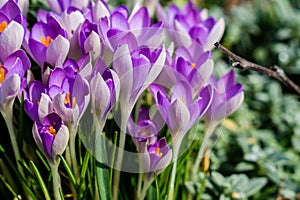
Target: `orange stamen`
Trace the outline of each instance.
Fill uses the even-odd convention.
[[[3,21],[0,25],[0,33],[2,33],[7,26],[8,25],[6,21]]]
[[[192,69],[195,69],[196,68],[196,64],[194,63],[192,63],[191,66]]]
[[[163,154],[160,152],[160,148],[158,147],[156,147],[155,150],[156,155],[159,155],[157,156],[162,157]]]
[[[52,126],[50,126],[48,130],[50,134],[53,134],[51,135],[56,136],[57,133],[54,127]]]
[[[68,104],[72,101],[70,99],[70,95],[69,91],[66,95],[64,102],[64,104]]]
[[[4,81],[5,77],[5,70],[1,65],[0,67],[0,84]]]
[[[47,48],[53,41],[53,39],[49,36],[46,37],[46,39],[43,35],[41,38],[41,43],[45,45]]]

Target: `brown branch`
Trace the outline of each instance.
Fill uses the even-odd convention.
[[[226,54],[234,60],[235,62],[232,63],[232,67],[238,68],[244,70],[251,70],[259,72],[268,76],[276,79],[280,81],[287,86],[291,88],[294,92],[300,96],[300,89],[298,85],[297,85],[290,79],[288,77],[282,69],[276,65],[269,68],[253,63],[233,53],[221,44],[217,42],[217,43],[213,44],[217,47],[216,48],[220,50]]]

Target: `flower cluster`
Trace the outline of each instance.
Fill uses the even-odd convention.
[[[173,4],[166,12],[159,4],[156,5],[158,22],[153,23],[151,14],[147,7],[137,4],[130,12],[126,6],[121,6],[111,9],[104,0],[85,0],[81,1],[69,0],[47,0],[50,11],[38,10],[37,21],[31,28],[27,28],[26,20],[15,0],[8,0],[0,9],[0,110],[3,114],[12,106],[14,98],[24,92],[24,109],[34,122],[32,132],[37,145],[47,158],[49,163],[57,164],[57,154],[62,154],[69,144],[71,157],[74,158],[75,138],[81,119],[85,112],[92,113],[96,135],[103,132],[110,111],[116,106],[120,111],[121,131],[119,147],[124,150],[126,131],[132,137],[138,153],[141,153],[140,162],[142,172],[148,172],[146,181],[153,179],[153,172],[160,173],[172,160],[176,163],[181,142],[191,127],[205,114],[208,122],[218,122],[236,110],[243,100],[242,86],[235,83],[234,72],[230,72],[218,81],[212,76],[214,64],[210,54],[214,43],[219,41],[224,31],[224,21],[208,17],[206,12],[197,8],[190,1],[182,10]],[[152,112],[144,105],[140,106],[142,95],[150,92],[154,98],[156,110]],[[42,78],[34,80],[30,79],[31,72],[25,72],[30,69],[31,64],[27,55],[31,57],[40,70]],[[119,152],[117,156],[116,167],[122,166],[123,154]],[[165,122],[172,136],[160,134]],[[73,169],[76,176],[76,159],[72,160]],[[118,174],[114,184],[118,186]],[[138,117],[132,117],[134,110]],[[22,44],[25,50],[20,50]],[[167,143],[169,137],[171,145]]]

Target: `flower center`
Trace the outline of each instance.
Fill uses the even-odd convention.
[[[41,39],[41,43],[45,45],[47,48],[53,41],[53,40],[50,36],[44,37],[46,36],[42,36]]]
[[[0,66],[0,84],[4,81],[5,77],[5,71],[4,67]]]
[[[74,96],[72,99],[72,103],[71,101],[71,97],[70,92],[68,92],[65,97],[64,102],[64,103],[68,108],[72,108],[70,107],[74,108],[76,104],[76,99]]]
[[[191,68],[194,69],[196,68],[196,64],[195,63],[191,63]]]
[[[54,127],[52,126],[50,126],[48,130],[50,134],[53,134],[51,135],[56,136],[57,133]]]
[[[155,154],[159,156],[160,157],[162,157],[163,154],[162,153],[161,151],[160,153],[160,149],[161,148],[157,147],[155,149]]]
[[[0,33],[2,33],[7,26],[7,22],[5,21],[3,21],[0,25]]]

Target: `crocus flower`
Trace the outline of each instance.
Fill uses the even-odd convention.
[[[183,81],[179,81],[172,90],[170,101],[167,94],[162,87],[155,83],[150,85],[150,90],[156,102],[159,111],[166,122],[170,130],[174,144],[180,145],[181,141],[183,137],[187,132],[205,113],[209,107],[211,103],[213,95],[212,87],[209,85],[205,87],[201,90],[197,99],[193,100],[192,95],[192,88],[187,82]]]
[[[42,73],[46,70],[44,66],[45,64],[49,65],[53,67],[62,66],[67,56],[69,51],[70,43],[67,38],[68,37],[67,33],[61,26],[57,19],[51,15],[47,15],[47,23],[43,22],[38,22],[33,26],[30,34],[26,34],[24,46],[27,51],[33,58],[42,69]]]
[[[13,1],[7,1],[0,9],[0,52],[1,50],[0,58],[2,62],[3,63],[6,58],[21,47],[24,37],[24,35],[26,27],[26,22],[25,18],[22,14],[17,4]]]
[[[72,7],[76,8],[80,10],[83,10],[87,8],[88,4],[91,1],[87,0],[47,0],[47,2],[49,6],[52,11],[58,14],[60,14],[70,7]]]
[[[234,70],[230,70],[227,74],[223,76],[220,80],[216,81],[214,77],[211,78],[211,81],[214,88],[214,95],[212,103],[206,114],[206,121],[210,123],[213,122],[218,122],[220,121],[231,114],[237,110],[243,101],[244,97],[244,94],[243,89],[241,84],[237,84],[236,81],[235,77]]]
[[[207,82],[211,76],[213,71],[214,65],[213,61],[211,57],[211,53],[208,51],[205,52],[202,47],[202,46],[196,43],[192,43],[194,44],[188,49],[182,46],[176,49],[174,54],[174,58],[172,58],[173,54],[169,52],[167,55],[168,58],[165,66],[157,81],[158,82],[170,88],[176,83],[181,80],[189,82],[193,90],[193,97],[199,93],[199,92]]]
[[[42,98],[42,94],[47,94],[47,87],[41,82],[36,80],[32,82],[29,88],[28,92],[25,96],[24,103],[24,109],[30,118],[34,121],[41,122],[39,112],[40,105],[43,107],[45,107],[44,98],[51,98],[46,95]],[[42,100],[42,105],[41,103]]]
[[[135,123],[132,117],[129,118],[128,125],[128,131],[131,136],[132,136],[135,143],[139,152],[143,151],[144,147],[143,143],[144,144],[147,141],[148,144],[152,144],[156,142],[158,133],[159,133],[164,124],[163,120],[159,112],[153,113],[149,113],[148,107],[142,106],[140,109],[138,116],[137,123]]]
[[[94,126],[96,126],[97,131],[102,131],[106,121],[108,114],[115,105],[118,100],[120,91],[120,81],[118,75],[112,70],[108,68],[104,63],[100,57],[94,67],[95,71],[90,83],[91,97],[91,105],[94,116]]]
[[[139,46],[146,45],[151,45],[151,47],[156,48],[161,45],[163,37],[158,34],[162,33],[163,23],[152,24],[146,7],[142,7],[135,12],[133,12],[129,17],[127,8],[123,6],[119,6],[108,16],[101,18],[98,27],[101,38],[107,47],[113,52],[117,49],[117,47],[123,44],[128,44],[130,51],[135,49]],[[158,35],[161,37],[154,37]]]
[[[51,113],[45,117],[42,123],[36,122],[34,123],[32,131],[34,139],[39,149],[43,152],[47,159],[50,163],[56,163],[56,161],[57,155],[62,154],[65,150],[68,143],[69,137],[69,132],[67,127],[62,119],[55,113]]]
[[[161,138],[161,139],[157,141],[153,144],[146,145],[146,151],[144,152],[148,153],[148,161],[146,160],[144,160],[144,167],[146,167],[149,171],[150,172],[155,172],[159,174],[162,170],[163,169],[167,167],[171,160],[172,156],[172,151],[171,151],[169,146],[167,145],[166,138]]]
[[[79,29],[79,45],[81,49],[83,55],[90,53],[92,56],[93,60],[95,60],[95,62],[100,55],[101,51],[101,46],[100,37],[98,34],[97,25],[93,23],[88,20],[85,20]]]
[[[24,76],[26,72],[30,67],[30,61],[26,54],[23,50],[19,50],[7,57],[4,63],[0,64],[0,111],[3,112],[9,111],[12,112],[12,106],[15,98],[19,93],[21,91],[26,87],[26,81],[24,78]]]
[[[74,74],[69,74],[64,70],[60,68],[56,68],[50,75],[49,80],[49,86],[48,84],[49,89],[48,93],[53,101],[53,105],[55,110],[66,123],[71,124],[78,125],[79,121],[85,110],[89,101],[89,87],[87,81],[78,74],[74,77]]]
[[[126,112],[127,120],[135,103],[137,99],[140,95],[157,77],[161,71],[163,67],[165,61],[166,55],[164,48],[159,48],[152,51],[148,48],[144,48],[138,49],[130,53],[128,46],[126,44],[119,47],[114,55],[113,69],[114,69],[120,78],[121,87],[120,96],[120,101],[121,111]]]
[[[78,49],[80,49],[79,42],[79,33],[80,29],[79,28],[81,25],[85,20],[85,18],[83,14],[80,10],[72,8],[69,8],[63,12],[60,18],[61,26],[62,24],[63,29],[65,29],[68,35],[68,39],[70,42],[70,46],[69,57],[71,57],[77,60],[82,56],[82,52]]]
[[[197,9],[193,3],[190,0],[182,10],[175,5],[171,5],[168,9],[167,13],[165,13],[162,7],[158,4],[157,9],[157,15],[159,20],[165,22],[166,26],[170,31],[169,31],[171,39],[179,46],[183,46],[188,47],[195,41],[201,44],[204,48],[204,50],[210,50],[214,47],[214,43],[219,41],[223,34],[225,26],[223,18],[217,21],[213,18],[207,16],[207,11]]]

